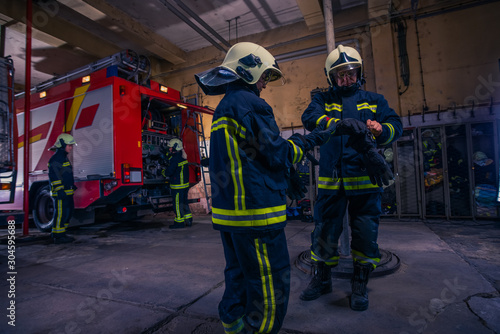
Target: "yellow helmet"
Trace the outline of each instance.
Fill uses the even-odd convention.
[[[183,145],[181,140],[176,138],[172,139],[168,142],[168,147],[172,148],[176,151],[179,151],[183,149]]]
[[[358,82],[363,80],[362,76],[363,72],[362,58],[357,50],[351,47],[347,47],[340,44],[336,49],[331,52],[328,56],[325,63],[325,74],[327,77],[328,82],[332,87],[336,85],[336,81],[334,77],[338,72],[348,70],[354,69],[358,69]]]
[[[61,133],[57,138],[55,143],[53,147],[56,149],[60,148],[66,145],[76,145],[76,143],[73,136],[69,134],[65,133]]]
[[[267,71],[269,82],[277,82],[280,84],[284,84],[283,75],[274,57],[271,53],[261,46],[250,42],[240,42],[230,48],[222,64],[215,68],[195,75],[196,80],[206,95],[216,95],[225,93],[226,85],[231,82],[241,79],[248,84],[255,84],[259,80],[263,73]]]

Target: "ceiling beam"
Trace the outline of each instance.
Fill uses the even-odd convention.
[[[296,0],[298,6],[301,11],[307,26],[310,30],[314,30],[320,28],[324,28],[325,22],[324,24],[324,19],[322,10],[322,6],[318,0]]]
[[[67,7],[53,1],[50,6],[43,7],[33,4],[33,28],[34,28],[56,38],[63,41],[69,45],[80,48],[89,54],[99,58],[103,58],[113,54],[119,52],[120,48],[101,38],[63,19],[64,14],[68,14]],[[25,22],[25,1],[0,1],[0,13],[20,22]]]
[[[86,3],[100,11],[121,28],[135,35],[134,42],[140,43],[143,48],[151,52],[157,56],[175,65],[184,63],[186,58],[186,53],[175,45],[163,37],[135,20],[123,11],[116,7],[102,0],[82,0]]]

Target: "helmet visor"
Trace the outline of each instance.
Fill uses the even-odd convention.
[[[267,69],[263,74],[263,79],[265,84],[271,86],[281,86],[285,84],[285,82],[283,74],[279,71],[271,69]]]
[[[206,95],[217,95],[224,94],[226,90],[227,84],[228,84],[237,80],[241,78],[231,70],[227,68],[222,66],[217,67],[194,75],[198,84]]]
[[[344,64],[336,67],[331,70],[330,72],[330,76],[334,76],[336,78],[343,78],[347,76],[353,77],[354,75],[358,75],[359,70],[361,66],[360,64],[353,63],[347,63],[349,64]]]

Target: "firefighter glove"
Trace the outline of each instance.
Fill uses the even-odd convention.
[[[346,118],[348,119],[339,120],[336,124],[337,129],[336,131],[336,135],[343,135],[358,136],[363,134],[367,129],[367,125],[362,122],[356,119],[350,118]]]
[[[378,153],[376,149],[372,148],[362,155],[362,158],[367,171],[370,178],[371,183],[375,185],[381,186],[385,185],[385,186],[389,185],[390,180],[394,180],[394,176],[389,166],[382,155]]]
[[[287,184],[287,196],[292,200],[299,200],[305,197],[305,193],[308,191],[305,185],[302,181],[300,175],[296,171],[294,167],[290,167],[286,176]]]
[[[376,148],[376,143],[375,139],[373,135],[369,130],[365,128],[365,129],[362,133],[350,135],[345,146],[347,147],[351,147],[359,153],[364,154],[370,150]]]

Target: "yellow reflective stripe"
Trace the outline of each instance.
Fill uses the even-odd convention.
[[[65,227],[61,226],[62,216],[62,200],[58,199],[57,201],[56,199],[57,213],[57,214],[53,223],[53,233],[61,233],[65,232]]]
[[[70,162],[65,162],[61,165],[64,167],[67,167],[71,165]]]
[[[326,112],[335,110],[341,112],[342,110],[342,105],[336,104],[335,103],[329,104],[325,103],[325,110],[328,111]]]
[[[372,184],[370,180],[369,176],[364,176],[362,177],[355,177],[343,178],[344,186],[345,190],[359,190],[364,189],[379,188],[379,186],[375,185]]]
[[[271,266],[269,260],[267,249],[267,245],[264,243],[260,244],[259,239],[255,238],[256,255],[258,260],[261,279],[264,305],[262,322],[259,331],[261,333],[268,333],[273,327],[275,319],[276,307],[276,303]]]
[[[292,141],[290,140],[288,140],[292,145],[294,151],[293,160],[293,164],[297,163],[301,161],[303,156],[303,150]]]
[[[359,262],[363,264],[367,264],[368,263],[372,264],[373,268],[376,268],[380,261],[380,258],[371,258],[360,252],[356,250],[352,249],[351,252],[352,252],[352,256],[354,261]]]
[[[244,210],[246,209],[245,196],[245,191],[243,181],[242,165],[239,153],[239,148],[235,137],[231,135],[226,127],[224,130],[226,141],[227,150],[230,161],[231,167],[231,174],[233,182],[234,190],[234,204],[236,209]]]
[[[175,204],[174,202],[175,208],[175,215],[174,222],[184,222],[184,218],[181,216],[180,207],[180,194],[178,193],[176,193],[175,198]]]
[[[244,139],[246,138],[246,128],[242,126],[235,121],[234,119],[226,117],[221,117],[212,123],[211,130],[211,132],[218,131],[216,130],[223,129],[227,129],[229,133],[237,135]]]
[[[316,122],[316,126],[318,126],[321,121],[322,120],[328,116],[324,115],[320,117],[319,117]]]
[[[339,262],[339,256],[333,256],[328,259],[324,259],[319,256],[312,251],[311,252],[311,260],[317,262],[325,262],[327,265],[332,266],[337,266]]]
[[[184,171],[183,173],[184,167],[187,163],[188,165],[188,161],[186,159],[185,161],[178,163],[178,167],[181,167],[180,176],[180,184],[174,186],[173,184],[171,188],[176,189],[181,189],[185,188],[189,186],[189,180],[184,180]]]
[[[337,122],[341,120],[336,118],[331,118],[327,123],[327,127],[328,127],[330,126],[332,121],[335,122]]]
[[[324,189],[335,190],[340,189],[340,186],[343,182],[345,190],[356,190],[367,189],[378,188],[378,186],[371,183],[369,176],[365,176],[361,177],[351,177],[335,179],[328,177],[319,177],[318,188]]]
[[[392,124],[388,123],[382,123],[382,125],[386,125],[389,129],[390,133],[388,140],[381,144],[382,145],[386,145],[390,143],[393,139],[394,138],[395,130]]]
[[[333,190],[337,190],[340,189],[341,181],[341,179],[335,179],[328,177],[319,177],[318,188],[325,189]]]
[[[63,182],[60,180],[56,180],[52,182],[51,181],[51,185],[55,185],[60,184]]]
[[[229,226],[252,227],[261,226],[265,226],[283,222],[286,221],[286,205],[281,205],[279,206],[259,209],[239,210],[232,210],[213,208],[212,213],[212,220],[214,224]]]
[[[169,187],[172,189],[184,189],[189,187],[189,183],[182,183],[184,184],[173,185],[173,184]]]
[[[227,324],[223,322],[222,323],[226,334],[236,334],[241,332],[244,328],[243,316],[232,323],[231,324]]]
[[[374,113],[376,113],[377,109],[377,105],[370,105],[369,103],[365,102],[364,103],[358,104],[357,107],[358,111],[362,109],[368,109],[372,111]]]

